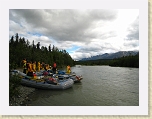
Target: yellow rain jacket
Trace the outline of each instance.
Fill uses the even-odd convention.
[[[41,62],[38,62],[38,66],[36,67],[38,67],[38,71],[40,71],[41,64],[39,63]]]

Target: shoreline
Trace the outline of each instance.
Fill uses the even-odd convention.
[[[19,95],[11,98],[10,100],[9,98],[9,106],[27,106],[27,103],[32,100],[30,98],[29,100],[29,95],[35,91],[35,88],[28,87],[24,86],[21,85],[19,91]]]
[[[17,96],[15,96],[10,99],[9,100],[9,106],[27,106],[27,102],[31,101],[31,99],[29,99],[29,95],[35,91],[35,88],[25,86],[21,85],[19,87],[19,95]],[[22,69],[20,68],[16,69],[22,72]]]

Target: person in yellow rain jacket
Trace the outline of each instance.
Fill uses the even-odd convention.
[[[41,70],[44,70],[45,66],[45,63],[43,61],[41,65]]]
[[[27,71],[28,70],[27,76],[28,75],[29,76],[33,76],[33,72],[32,63],[31,61],[27,63],[28,67]]]
[[[57,68],[57,65],[55,61],[53,64],[52,70],[54,75],[55,74],[58,72],[56,72]]]
[[[26,75],[27,71],[27,66],[26,59],[23,59],[23,73],[25,73]]]
[[[67,73],[71,73],[71,69],[69,65],[67,67]]]
[[[35,61],[32,66],[34,72],[36,72],[36,61]]]
[[[37,66],[38,70],[39,71],[40,71],[40,67],[41,67],[40,61],[39,61]]]
[[[51,65],[47,64],[47,70],[50,70],[50,66]]]
[[[45,68],[44,68],[46,71],[49,70],[49,64],[45,64]]]

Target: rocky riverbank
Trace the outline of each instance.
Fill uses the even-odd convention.
[[[26,87],[21,85],[19,89],[19,95],[15,97],[12,97],[10,100],[9,105],[12,106],[27,106],[27,103],[32,100],[30,99],[29,98],[28,96],[35,91],[35,88]]]

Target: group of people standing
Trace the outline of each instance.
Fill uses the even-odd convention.
[[[52,70],[52,73],[55,74],[56,74],[57,70],[57,64],[54,62],[52,66],[48,65],[50,64],[45,64],[43,61],[41,64],[39,60],[36,65],[36,61],[35,61],[32,63],[31,61],[27,62],[26,59],[24,59],[22,60],[23,64],[23,73],[27,74],[29,76],[33,76],[33,73],[37,71],[39,72],[41,70],[46,70],[44,71]],[[68,65],[66,71],[67,69],[67,73],[71,73],[71,69],[70,65]]]
[[[55,72],[56,74],[57,66],[55,62],[54,63],[52,67],[48,64],[45,64],[43,61],[41,64],[39,60],[36,65],[36,61],[35,61],[32,63],[31,61],[27,62],[26,59],[23,59],[23,73],[24,73],[30,76],[33,76],[33,73],[37,71],[39,72],[41,70],[47,70],[45,71],[50,70],[52,70],[54,74]]]

